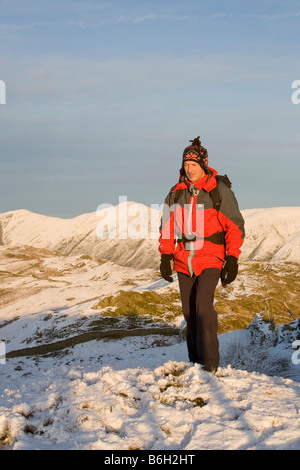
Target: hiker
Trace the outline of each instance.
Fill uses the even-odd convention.
[[[217,171],[209,167],[207,150],[201,145],[200,137],[196,137],[183,153],[179,182],[170,191],[166,198],[160,227],[159,250],[161,257],[160,271],[163,278],[172,283],[172,265],[178,276],[183,314],[187,324],[187,348],[190,362],[201,364],[205,370],[212,372],[217,370],[219,362],[219,344],[217,334],[217,313],[213,307],[214,293],[220,277],[223,287],[234,281],[238,272],[238,261],[244,237],[244,221],[234,194],[230,188],[231,184],[227,177],[217,175]]]

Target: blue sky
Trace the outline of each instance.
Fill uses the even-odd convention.
[[[292,104],[292,81],[299,80],[300,6],[299,1],[255,0],[250,1],[198,0],[110,1],[78,0],[0,0],[0,79],[6,83],[6,104],[0,106],[1,170],[0,193],[0,212],[23,208],[39,213],[61,217],[71,217],[96,210],[101,203],[117,204],[120,196],[149,205],[162,203],[168,191],[178,180],[182,151],[192,138],[200,135],[203,145],[208,149],[209,165],[230,177],[241,209],[263,207],[299,205],[299,191],[300,105]]]

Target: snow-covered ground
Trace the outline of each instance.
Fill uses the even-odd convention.
[[[78,345],[64,353],[50,357],[24,357],[9,359],[0,369],[1,384],[0,407],[0,442],[10,449],[51,449],[156,450],[247,449],[300,449],[299,411],[300,407],[300,383],[295,380],[248,371],[228,365],[220,367],[215,376],[203,371],[199,366],[186,362],[186,344],[182,341],[169,340],[169,344],[157,346],[155,336],[126,338],[116,341],[97,340]],[[248,331],[220,336],[221,354],[225,355],[237,341],[242,341],[245,347],[249,340]]]
[[[3,306],[7,320],[1,315],[0,338],[5,340],[7,357],[5,363],[0,365],[0,445],[6,449],[45,449],[160,450],[242,449],[300,449],[299,411],[300,407],[300,368],[297,350],[291,349],[300,329],[280,331],[277,335],[272,330],[264,331],[268,326],[258,318],[249,329],[220,335],[221,366],[215,376],[205,372],[198,366],[188,362],[185,342],[181,335],[165,336],[157,335],[130,336],[115,340],[99,339],[82,341],[68,347],[64,345],[46,356],[32,349],[85,333],[100,313],[92,308],[99,299],[93,295],[93,279],[98,275],[98,293],[104,296],[117,291],[123,273],[129,282],[123,288],[143,291],[154,288],[158,291],[176,289],[176,283],[169,285],[158,279],[151,280],[150,271],[135,271],[129,268],[126,273],[112,263],[96,265],[92,260],[85,260],[94,270],[84,270],[75,259],[47,254],[44,260],[46,265],[52,267],[51,285],[44,278],[45,288],[35,292],[32,285],[37,279],[26,278],[31,295],[27,298],[25,287],[22,298],[12,299]],[[76,302],[68,306],[62,284],[63,280],[68,281],[70,290],[77,293]],[[71,264],[75,272],[65,271],[64,276],[56,276],[59,265],[62,271]],[[88,301],[79,300],[88,287]],[[12,283],[17,282],[21,275],[19,270],[19,276],[12,276]],[[40,275],[45,276],[45,270],[39,264]],[[180,327],[180,318],[174,322]],[[2,247],[2,255],[8,248]],[[58,284],[55,292],[55,280]]]
[[[41,242],[44,236],[38,236],[39,216],[35,226],[27,213],[26,244],[22,243],[22,214],[18,213],[19,222],[12,214],[1,216],[3,244],[0,248],[0,378],[0,449],[15,450],[27,449],[108,450],[181,450],[193,452],[205,449],[257,449],[300,450],[300,350],[295,349],[300,341],[299,320],[273,330],[258,314],[247,330],[234,331],[219,335],[221,363],[216,375],[203,371],[200,366],[188,362],[186,344],[182,334],[154,334],[150,324],[145,324],[144,332],[129,330],[125,319],[106,328],[128,332],[115,340],[108,335],[88,336],[102,319],[101,311],[94,308],[99,300],[123,290],[142,292],[153,289],[171,294],[178,289],[177,282],[169,284],[161,280],[153,268],[147,269],[98,260],[96,251],[89,255],[72,247],[70,254],[54,253],[55,246],[34,246],[34,240]],[[299,208],[291,208],[281,229],[273,233],[272,256],[266,233],[261,234],[265,213],[255,210],[247,214],[249,228],[254,218],[247,257],[256,260],[263,253],[273,260],[282,253],[290,262],[298,259],[298,223],[294,216]],[[82,233],[78,235],[72,227],[74,246],[79,247]],[[183,327],[182,317],[174,317],[172,325],[178,329]],[[51,228],[52,238],[58,234],[61,221],[57,221],[56,229]],[[275,220],[275,211],[270,210],[269,220]],[[278,211],[280,216],[284,220],[284,211]],[[1,358],[4,349],[7,357]]]

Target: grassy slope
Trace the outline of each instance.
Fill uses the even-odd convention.
[[[275,264],[261,263],[244,263],[240,268],[240,273],[236,282],[224,288],[220,286],[216,289],[215,302],[215,307],[219,315],[219,333],[239,329],[245,329],[257,313],[264,310],[266,319],[272,321],[277,325],[281,323],[289,323],[292,319],[289,309],[297,319],[300,315],[298,295],[300,288],[300,273],[299,266],[289,263]],[[155,321],[172,322],[181,315],[180,294],[175,292],[165,294],[154,291],[139,292],[131,291],[120,291],[117,295],[104,298],[99,304],[95,305],[95,309],[101,309],[101,314],[109,316],[146,316]]]
[[[95,315],[85,317],[82,313],[71,322],[57,325],[55,321],[63,321],[64,309],[59,317],[46,316],[42,329],[31,335],[30,340],[34,340],[38,345],[55,341],[70,341],[69,336],[81,342],[100,336],[113,334],[122,337],[130,335],[133,329],[139,330],[139,335],[149,334],[155,329],[156,335],[159,328],[164,335],[173,335],[172,326],[180,324],[183,319],[179,292],[175,284],[163,289],[154,291],[138,291],[130,289],[144,281],[157,280],[161,277],[158,272],[137,275],[134,270],[128,271],[120,278],[115,278],[114,270],[103,262],[94,261],[87,257],[71,258],[49,252],[28,247],[7,247],[1,251],[3,267],[0,271],[2,285],[0,292],[0,306],[14,305],[17,300],[21,301],[30,298],[34,303],[38,292],[43,293],[46,288],[61,295],[67,305],[78,304],[86,299],[84,295],[95,296],[103,294],[102,301],[94,305]],[[295,318],[299,318],[300,264],[286,263],[275,264],[271,263],[246,262],[240,264],[239,274],[235,282],[225,288],[218,286],[215,296],[215,307],[219,315],[219,333],[246,328],[252,321],[257,313],[263,311],[266,319],[272,321],[277,325],[281,323],[290,323],[292,317],[288,310],[292,312]],[[101,288],[110,282],[114,282],[114,295],[105,295]],[[0,322],[0,328],[12,321],[17,320],[19,316]],[[41,316],[46,307],[43,303],[41,307]],[[81,297],[72,297],[79,292]],[[25,344],[31,348],[34,344]]]
[[[233,284],[225,289],[218,289],[215,298],[215,307],[219,314],[219,327],[220,333],[227,331],[246,328],[248,324],[252,321],[256,313],[264,310],[264,316],[266,320],[272,321],[277,325],[283,323],[288,323],[292,320],[291,311],[295,318],[300,317],[299,302],[300,280],[300,272],[299,265],[288,263],[275,264],[250,262],[242,264],[240,270],[239,279]]]

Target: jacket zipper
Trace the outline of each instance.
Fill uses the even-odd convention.
[[[192,224],[193,220],[193,209],[195,198],[197,198],[198,194],[199,194],[199,190],[194,187],[193,183],[190,187],[191,196],[189,206],[188,218],[187,223],[187,235],[191,237],[193,236]],[[186,242],[185,245],[185,249],[190,252],[187,261],[189,272],[191,277],[193,276],[194,272],[192,264],[192,260],[195,255],[194,244],[193,240],[192,242]]]

